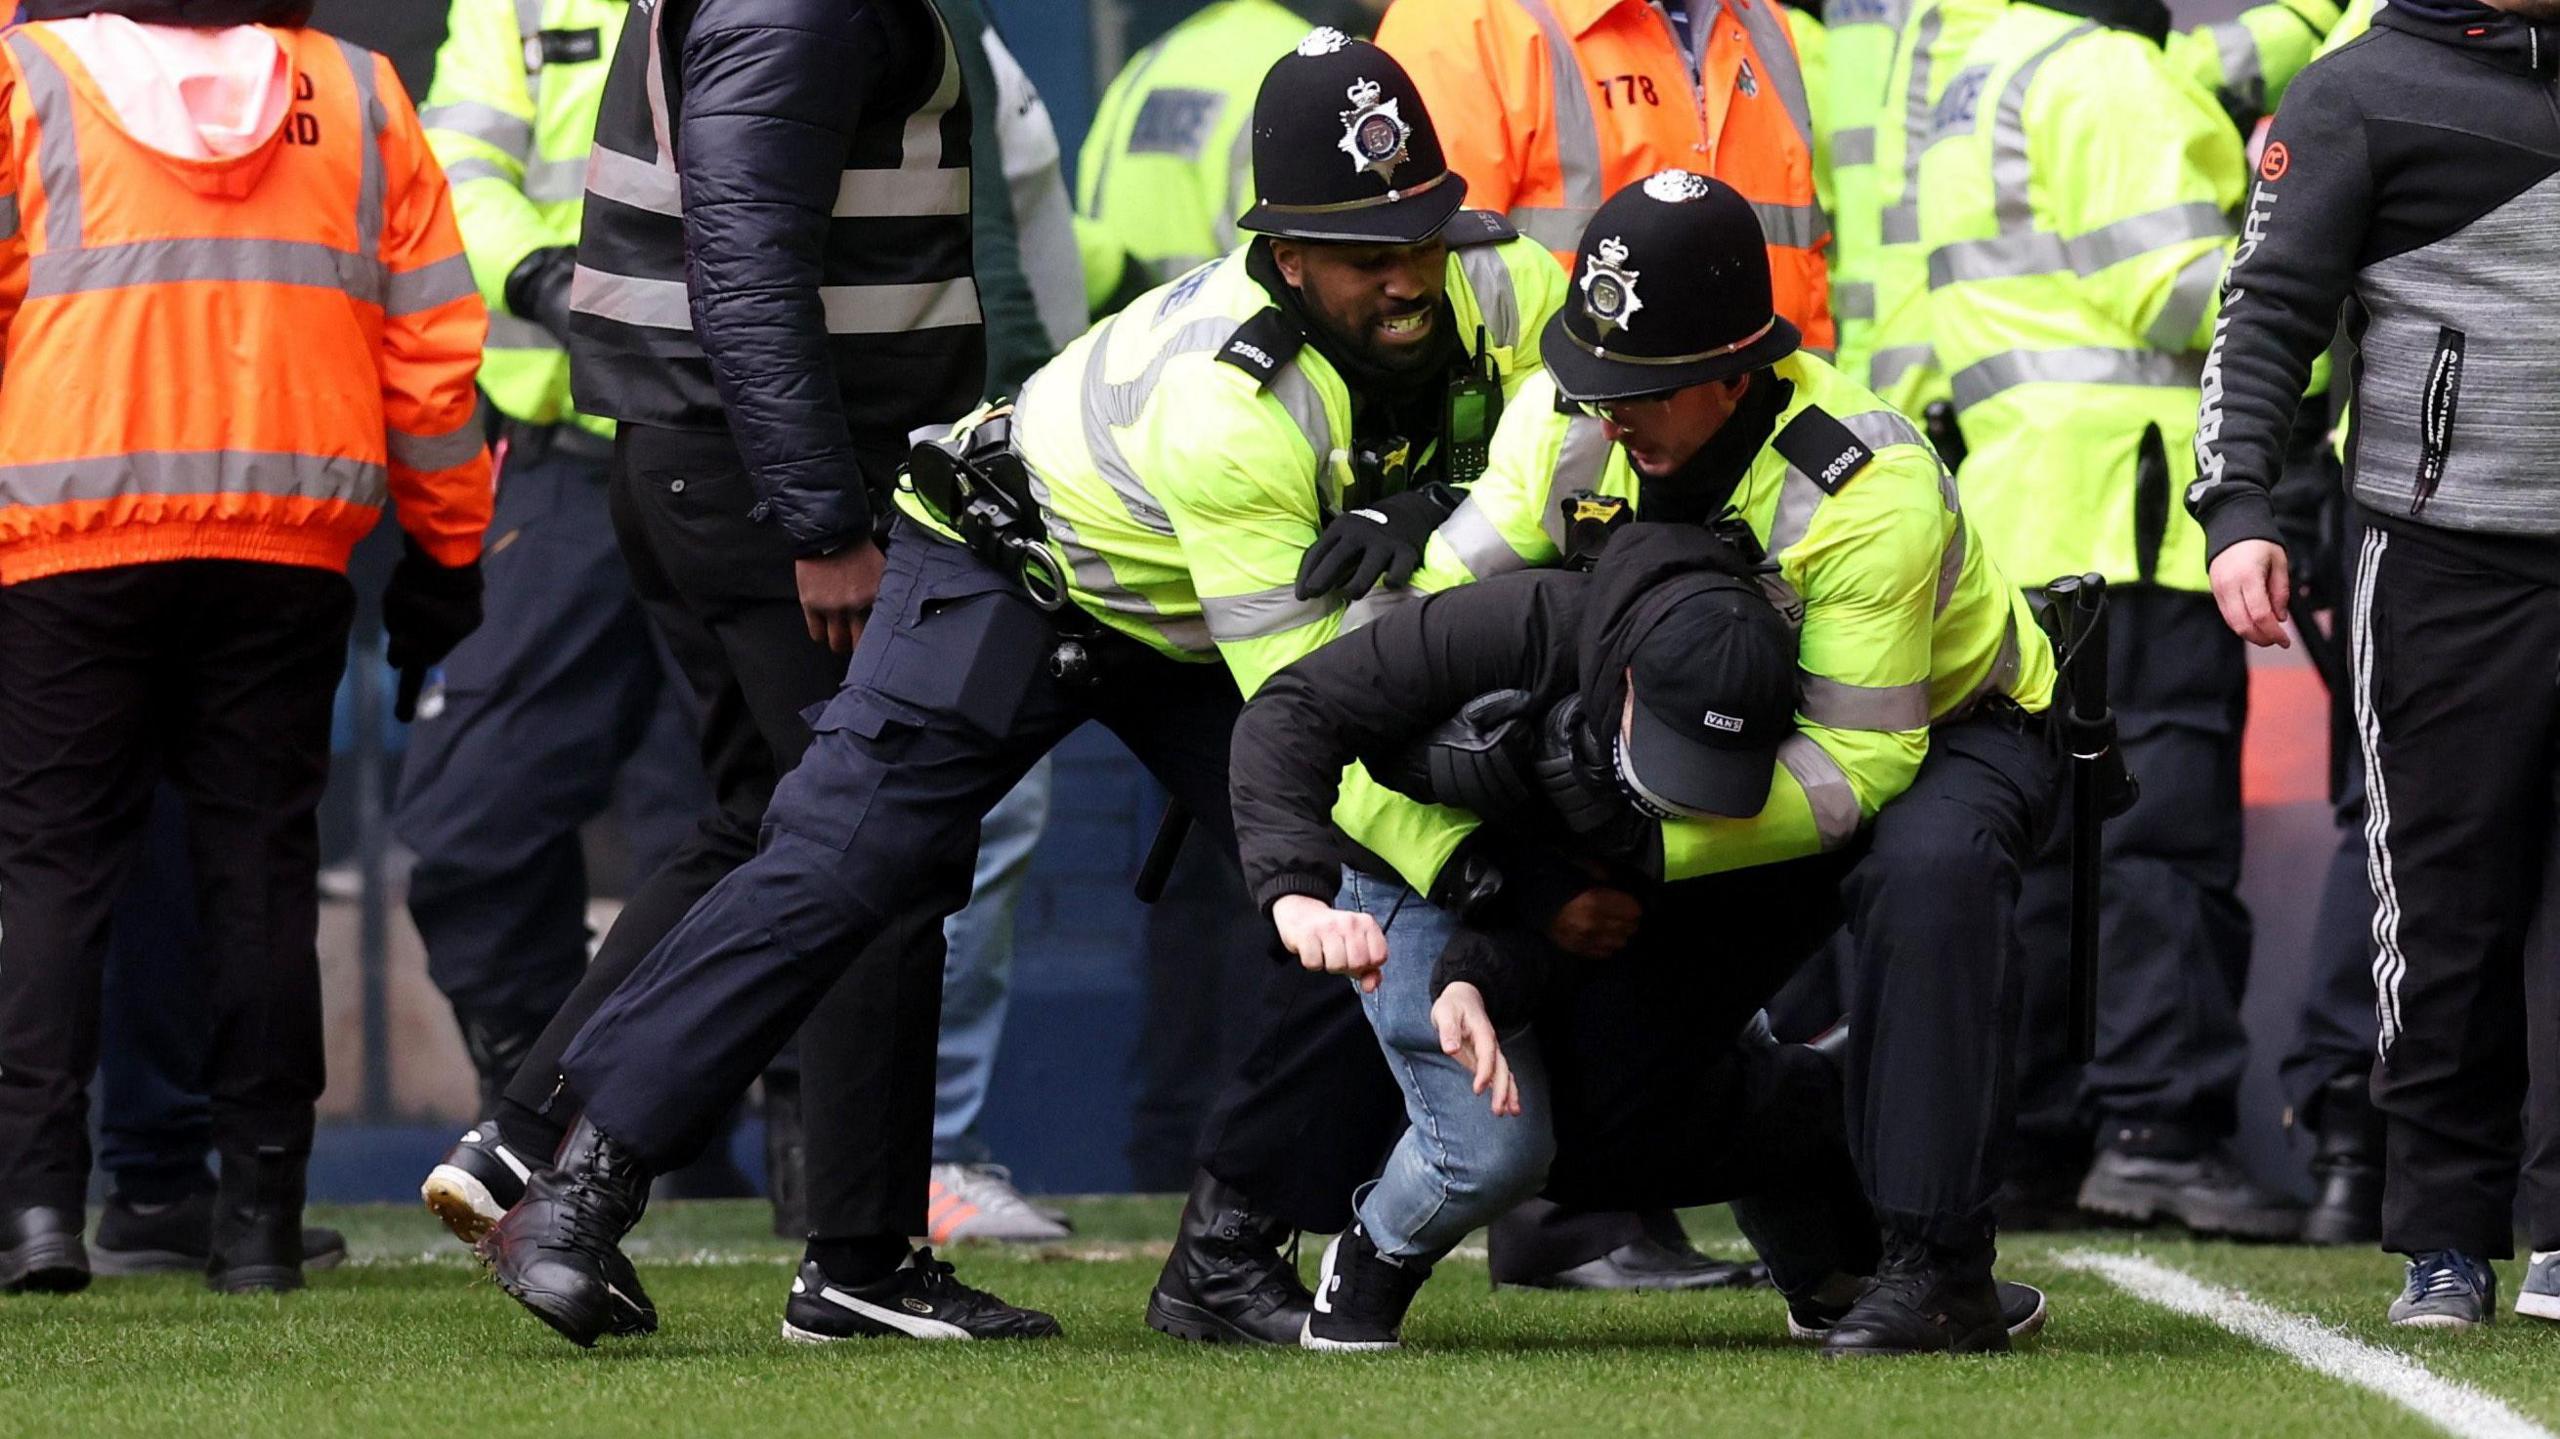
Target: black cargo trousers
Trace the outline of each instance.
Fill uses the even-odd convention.
[[[2414,525],[2367,529],[2352,594],[2353,673],[2368,792],[2368,872],[2376,893],[2373,957],[2380,1045],[2373,1091],[2387,1134],[2383,1248],[2406,1254],[2449,1248],[2487,1259],[2511,1256],[2519,1161],[2529,1238],[2535,1251],[2560,1250],[2560,586],[2487,567]]]
[[[569,1049],[562,1067],[593,1122],[658,1170],[686,1162],[714,1134],[729,1105],[831,988],[858,994],[882,1023],[827,1036],[860,1064],[879,1140],[843,1238],[923,1233],[942,962],[939,952],[863,941],[921,917],[931,928],[966,901],[981,815],[1069,732],[1089,720],[1111,729],[1194,816],[1200,830],[1233,862],[1227,750],[1241,697],[1223,665],[1181,663],[1117,636],[1091,639],[1092,678],[1062,681],[1049,666],[1060,632],[1009,580],[966,549],[900,520],[880,591],[843,686],[816,717],[808,750],[775,791],[755,857],[723,878],[603,1003]],[[1402,1124],[1399,1100],[1350,987],[1292,966],[1273,966],[1255,1044],[1213,1119],[1204,1164],[1300,1228],[1341,1228],[1351,1190],[1370,1176]]]

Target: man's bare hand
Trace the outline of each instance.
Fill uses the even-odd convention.
[[[1355,978],[1363,992],[1374,992],[1380,980],[1379,969],[1387,960],[1387,948],[1382,931],[1372,916],[1360,911],[1335,909],[1321,900],[1305,895],[1287,895],[1273,904],[1272,919],[1284,947],[1309,971],[1338,974]]]
[[[1482,994],[1475,984],[1462,981],[1448,984],[1430,1011],[1443,1051],[1473,1070],[1472,1093],[1489,1094],[1491,1111],[1497,1117],[1515,1117],[1522,1112],[1516,1081],[1503,1053]]]
[[[2208,569],[2213,596],[2229,629],[2254,645],[2291,648],[2285,626],[2288,621],[2291,592],[2288,556],[2282,546],[2269,540],[2253,539],[2236,542],[2214,557]]]
[[[1566,952],[1588,959],[1612,958],[1632,940],[1642,920],[1642,905],[1631,893],[1605,886],[1595,886],[1582,891],[1560,909],[1548,925],[1547,937]]]
[[[881,583],[885,559],[880,549],[867,539],[826,556],[802,558],[795,562],[796,584],[810,638],[840,654],[850,654],[858,640]]]

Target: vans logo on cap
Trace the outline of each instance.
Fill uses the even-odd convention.
[[[1704,713],[1703,723],[1706,727],[1730,734],[1741,734],[1745,728],[1744,721],[1739,718],[1711,710]]]

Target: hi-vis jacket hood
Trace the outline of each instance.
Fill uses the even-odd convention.
[[[51,23],[47,28],[75,52],[123,132],[171,162],[169,171],[196,193],[215,198],[242,198],[253,192],[277,149],[300,81],[291,58],[272,31],[251,25],[204,29],[140,23],[120,15],[104,13]]]

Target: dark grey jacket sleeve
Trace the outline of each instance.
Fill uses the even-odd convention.
[[[871,0],[705,0],[685,38],[680,57],[682,108],[676,125],[692,313],[737,445],[763,500],[800,555],[816,553],[869,535],[869,503],[830,353],[820,285],[832,209],[867,94],[940,62],[940,55],[922,56],[913,26],[886,24]]]
[[[2251,193],[2206,365],[2197,438],[2198,477],[2188,490],[2187,505],[2206,532],[2208,558],[2244,538],[2282,542],[2269,498],[2286,465],[2289,437],[2316,358],[2330,343],[2364,255],[2374,187],[2364,116],[2332,63],[2308,67],[2287,91]]]

